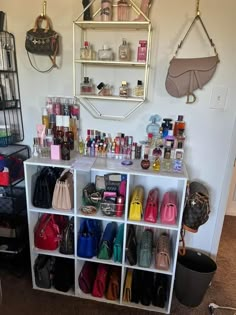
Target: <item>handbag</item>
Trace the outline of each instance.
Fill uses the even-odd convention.
[[[114,239],[116,235],[117,231],[117,223],[115,222],[111,222],[107,224],[103,234],[97,258],[106,260],[110,259],[112,257],[113,249],[113,245]]]
[[[120,290],[121,272],[121,268],[114,265],[110,271],[108,286],[106,294],[106,298],[109,300],[115,300],[119,299],[120,294]]]
[[[126,257],[128,261],[131,266],[137,264],[137,243],[134,226],[133,225],[129,225],[128,228],[128,234],[126,243],[126,247],[125,251],[126,253]]]
[[[155,275],[153,292],[152,299],[152,304],[155,306],[163,308],[165,307],[165,305],[167,298],[168,279],[167,275],[163,274],[156,273]]]
[[[97,271],[96,276],[93,287],[92,294],[95,297],[101,298],[104,294],[106,289],[106,286],[107,278],[109,270],[109,265],[99,264]]]
[[[62,236],[59,249],[59,252],[66,255],[73,255],[74,253],[74,218],[72,217],[65,228],[63,229]]]
[[[138,265],[141,267],[148,268],[151,266],[152,258],[153,237],[153,231],[148,229],[145,229],[142,234],[141,239],[138,250]]]
[[[77,254],[79,257],[90,258],[96,256],[98,251],[98,247],[101,235],[101,222],[97,220],[91,219],[82,219],[81,221],[77,245]]]
[[[57,210],[71,210],[73,207],[74,203],[74,199],[73,178],[73,174],[70,170],[66,169],[62,172],[62,173],[59,179],[56,180],[56,182],[53,194],[52,203],[52,207]]]
[[[80,272],[78,281],[80,289],[85,293],[91,293],[93,288],[94,281],[96,276],[97,268],[97,264],[89,261],[86,261],[83,266],[81,272]]]
[[[171,191],[164,193],[163,199],[161,204],[160,215],[161,223],[165,224],[169,224],[173,225],[176,224],[177,212],[177,196],[176,192]]]
[[[145,306],[149,306],[151,304],[152,300],[153,289],[154,279],[154,273],[152,272],[146,271],[142,271],[142,275],[141,282],[142,283],[140,300],[141,304]]]
[[[63,292],[67,292],[73,287],[74,283],[74,261],[71,259],[59,257],[56,257],[55,264],[55,270],[53,283],[56,290]]]
[[[114,262],[117,262],[122,263],[122,255],[123,247],[124,229],[124,224],[121,224],[118,229],[118,231],[114,242],[113,249],[113,258]]]
[[[193,92],[198,89],[202,89],[204,85],[210,81],[214,74],[216,70],[219,60],[215,45],[210,37],[202,20],[199,13],[197,14],[183,39],[178,46],[175,55],[170,62],[165,84],[167,92],[172,96],[178,98],[183,96],[187,96],[187,104],[195,103],[196,97]],[[215,56],[212,56],[200,58],[176,58],[177,54],[183,43],[196,21],[200,21],[200,23],[203,28],[206,35],[210,43],[214,50]]]
[[[36,70],[40,72],[47,72],[57,66],[56,61],[56,57],[59,52],[59,34],[52,29],[51,21],[48,16],[45,15],[41,16],[41,15],[36,18],[35,22],[34,27],[26,32],[25,46],[31,66]],[[29,53],[46,56],[50,58],[52,65],[49,69],[45,70],[40,70],[34,66],[31,60]],[[46,22],[46,27],[44,28],[41,27],[43,20]]]
[[[144,192],[144,188],[141,186],[136,186],[133,192],[131,201],[130,205],[129,214],[129,220],[140,221],[142,216],[143,206]]]
[[[39,249],[48,250],[54,250],[58,248],[59,244],[60,234],[60,230],[54,219],[54,215],[50,214],[45,214],[41,215],[35,227],[34,232],[34,242],[35,246]]]
[[[131,302],[138,303],[139,303],[141,297],[142,289],[142,285],[143,285],[140,279],[142,279],[142,270],[135,270],[137,269],[133,270],[132,279],[131,292],[132,290],[131,301]]]
[[[37,287],[42,288],[48,289],[51,288],[52,284],[52,276],[54,267],[55,259],[55,258],[48,256],[40,254],[39,254],[36,259],[34,265],[35,282],[37,286]]]
[[[155,189],[150,190],[147,201],[145,209],[144,220],[144,221],[154,223],[156,223],[158,214],[159,202],[159,191],[157,188],[153,188]]]
[[[168,270],[170,266],[170,242],[169,235],[165,233],[162,233],[159,237],[157,241],[157,244],[155,258],[155,267],[158,269],[164,270]]]
[[[123,301],[127,302],[131,302],[132,292],[131,288],[132,286],[132,281],[133,271],[132,269],[128,269],[126,275],[124,290],[123,295]]]

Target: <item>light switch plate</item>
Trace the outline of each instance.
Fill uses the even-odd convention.
[[[228,92],[228,88],[227,88],[223,86],[215,86],[212,90],[212,92],[210,106],[211,109],[215,109],[223,111],[226,109],[226,100]]]

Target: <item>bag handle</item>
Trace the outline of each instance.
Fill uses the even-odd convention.
[[[49,29],[52,29],[51,24],[49,17],[45,15],[46,16],[42,16],[40,15],[36,18],[33,30],[33,32],[36,32],[38,28],[39,29],[42,27],[40,27],[43,20],[47,21],[46,22],[46,26],[44,30],[45,33],[48,32]]]

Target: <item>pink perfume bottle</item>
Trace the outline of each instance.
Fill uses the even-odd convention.
[[[117,20],[120,21],[128,21],[129,19],[129,6],[127,0],[119,0],[117,3]]]
[[[140,40],[139,42],[140,46],[138,48],[137,57],[137,61],[140,62],[146,62],[147,52],[147,41],[145,40]]]

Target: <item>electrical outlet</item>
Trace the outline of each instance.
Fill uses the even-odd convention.
[[[224,111],[225,109],[227,93],[228,93],[228,89],[226,87],[220,86],[215,86],[212,91],[211,101],[210,104],[210,108],[212,109],[216,109]]]

